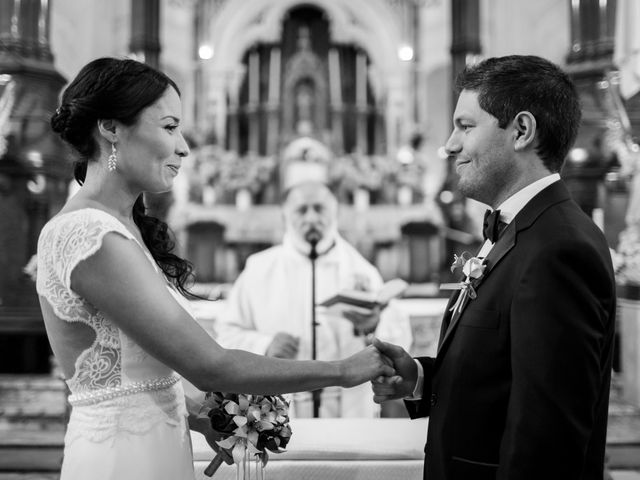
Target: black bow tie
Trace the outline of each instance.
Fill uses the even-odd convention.
[[[487,209],[484,215],[483,230],[483,236],[485,240],[489,239],[492,243],[496,243],[501,233],[507,225],[505,222],[499,220],[500,214],[500,210],[496,210],[492,211]]]

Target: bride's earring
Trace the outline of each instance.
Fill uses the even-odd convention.
[[[108,158],[107,166],[109,171],[112,172],[116,170],[117,166],[117,152],[115,143],[111,143],[112,150],[110,155]]]

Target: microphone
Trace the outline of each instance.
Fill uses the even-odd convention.
[[[321,239],[322,235],[317,229],[311,228],[304,236],[305,239],[310,245],[309,259],[314,260],[318,257],[317,249],[317,245]]]
[[[322,237],[322,233],[312,226],[304,235],[304,239],[310,244],[310,251],[308,256],[311,264],[311,340],[312,360],[316,360],[317,356],[317,335],[316,328],[318,324],[316,320],[316,267],[315,262],[318,257],[317,246]],[[318,418],[320,413],[321,395],[321,390],[312,390],[313,414],[313,418]]]

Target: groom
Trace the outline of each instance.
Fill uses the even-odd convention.
[[[615,310],[615,285],[608,246],[602,233],[572,200],[558,173],[577,133],[581,114],[576,90],[567,75],[549,61],[531,55],[490,58],[463,71],[455,82],[459,96],[453,119],[454,126],[446,148],[459,176],[459,189],[465,195],[491,206],[494,212],[485,222],[486,241],[475,257],[482,260],[462,278],[470,281],[453,294],[442,324],[437,356],[413,359],[399,347],[376,340],[376,345],[394,364],[398,376],[379,379],[372,384],[376,403],[404,396],[411,418],[429,416],[424,477],[429,480],[508,479],[519,480],[560,479],[601,480],[603,475]]]

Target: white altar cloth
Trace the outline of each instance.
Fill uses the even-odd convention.
[[[405,418],[355,419],[292,419],[291,426],[293,434],[286,451],[280,454],[270,454],[266,472],[268,480],[422,480],[422,475],[427,425],[427,419],[412,420]],[[198,480],[207,479],[203,472],[213,457],[213,452],[200,434],[192,432],[196,476]],[[217,480],[236,480],[236,466],[222,465],[213,478]],[[252,463],[252,479],[255,478]]]

